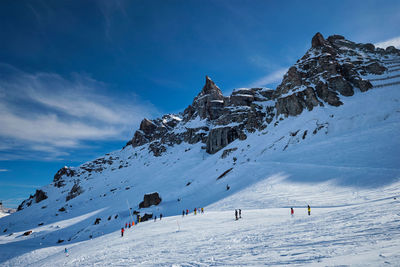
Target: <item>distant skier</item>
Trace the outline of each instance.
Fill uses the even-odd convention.
[[[310,217],[311,213],[311,209],[309,205],[308,206],[308,214]]]
[[[293,218],[294,214],[294,210],[291,206],[291,215]]]
[[[204,208],[201,208],[201,213],[204,213]]]
[[[188,215],[189,211],[190,210],[186,209],[186,215]]]
[[[128,228],[131,228],[131,225],[129,221]]]
[[[194,215],[198,214],[197,213],[197,208],[195,208],[194,211]]]
[[[121,231],[121,237],[125,236],[124,235],[124,228],[122,226]]]
[[[183,209],[182,213],[182,217],[186,216],[185,215],[185,211]]]
[[[161,220],[163,215],[161,213],[160,216],[160,220]]]
[[[238,220],[238,211],[239,210],[235,209],[235,219]]]
[[[127,228],[127,222],[125,225],[125,228]]]
[[[227,183],[226,188],[227,191],[228,189],[229,191],[230,187]]]
[[[239,218],[241,218],[241,209],[239,209]]]
[[[69,249],[65,248],[64,252],[67,258],[69,256],[68,251],[68,250]]]
[[[157,216],[154,217],[154,222],[156,222]]]

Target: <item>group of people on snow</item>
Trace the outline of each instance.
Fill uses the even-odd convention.
[[[307,210],[309,217],[311,214],[311,208],[308,204],[307,206]],[[294,210],[292,206],[290,209],[291,216],[293,217],[294,215]]]
[[[123,226],[121,229],[121,237],[125,236],[124,235],[125,229],[130,228],[134,226],[135,224],[135,223],[133,220],[131,224],[131,222],[125,223],[125,228]],[[140,223],[142,218],[141,217],[140,215],[137,215],[137,223]],[[160,216],[159,217],[161,221],[163,215],[160,212]],[[157,220],[157,216],[155,216],[154,219],[155,222]]]
[[[194,215],[197,215],[197,213],[204,213],[204,208],[194,208]],[[187,209],[185,210],[183,210],[182,213],[182,217],[184,217],[184,216],[189,214],[189,210]]]
[[[237,220],[241,218],[242,218],[241,215],[241,209],[235,209],[235,220]]]

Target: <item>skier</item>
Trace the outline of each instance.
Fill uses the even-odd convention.
[[[123,237],[124,233],[124,228],[122,226],[121,231],[121,237]]]
[[[127,228],[127,222],[125,225],[125,228]]]
[[[132,221],[132,228],[135,224],[134,221]]]
[[[294,211],[292,207],[291,208],[291,214],[292,218],[294,215]]]
[[[195,207],[194,211],[194,215],[196,215],[197,209]]]
[[[204,213],[204,208],[201,208],[201,213]]]
[[[154,222],[156,222],[157,216],[154,217]]]
[[[239,218],[241,218],[241,209],[239,209]]]
[[[182,213],[182,217],[186,216],[185,215],[185,211],[183,209]]]
[[[309,217],[311,213],[311,209],[309,205],[308,206],[308,213]]]
[[[128,228],[131,228],[131,225],[129,221]]]
[[[161,220],[163,215],[161,213],[160,216],[160,220]]]
[[[238,212],[235,208],[235,219],[238,220]]]
[[[186,209],[186,215],[188,215],[189,211],[190,210]]]
[[[64,252],[67,258],[69,256],[68,251],[68,250],[69,249],[65,248]]]

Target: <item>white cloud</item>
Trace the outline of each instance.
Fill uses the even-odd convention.
[[[155,115],[156,111],[152,104],[140,101],[135,96],[117,95],[110,95],[108,86],[85,75],[74,74],[70,79],[51,73],[38,73],[32,74],[21,71],[9,65],[0,64],[0,111],[0,152],[9,151],[16,147],[20,150],[43,152],[55,157],[68,155],[64,148],[78,148],[85,147],[85,141],[104,140],[127,140],[133,135],[132,130],[145,117],[151,117]],[[0,160],[5,160],[3,155]]]
[[[285,68],[282,68],[272,72],[265,76],[260,78],[254,82],[250,84],[250,87],[263,87],[269,84],[277,83],[281,81],[284,75],[287,71],[289,69]]]
[[[400,49],[400,36],[396,37],[395,37],[385,41],[380,42],[375,44],[375,46],[383,48],[385,48],[389,46],[393,46],[399,49]]]
[[[8,172],[10,170],[6,169],[0,169],[0,172]]]

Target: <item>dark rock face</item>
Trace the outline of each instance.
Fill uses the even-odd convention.
[[[68,201],[78,196],[82,193],[84,192],[84,191],[80,185],[78,184],[80,183],[75,183],[68,194],[66,198],[66,201]]]
[[[65,181],[63,178],[63,176],[72,177],[75,175],[75,171],[67,167],[64,167],[57,171],[57,172],[54,176],[53,182],[55,187],[59,187],[58,188],[65,186]]]
[[[215,153],[233,141],[239,138],[240,134],[241,134],[240,131],[235,128],[227,127],[221,127],[219,128],[215,128],[210,131],[207,141],[207,147],[206,151],[211,154]]]
[[[161,203],[162,200],[157,192],[156,192],[149,194],[145,194],[144,196],[144,200],[139,204],[139,208],[145,208],[149,207],[153,205],[157,205]]]
[[[316,33],[314,37],[312,39],[312,47],[315,48],[323,47],[324,46],[326,42],[324,38],[321,33],[317,32],[319,33]]]
[[[199,94],[194,100],[192,104],[193,109],[195,110],[194,114],[198,114],[201,119],[208,119],[213,120],[218,118],[222,114],[222,110],[224,106],[224,97],[219,87],[206,75],[206,83],[202,90]]]
[[[145,213],[141,218],[141,222],[147,221],[152,218],[153,218],[153,214],[149,214]]]
[[[43,200],[48,198],[45,192],[41,190],[36,190],[36,192],[34,196],[35,198],[35,202],[38,203],[42,201]]]

